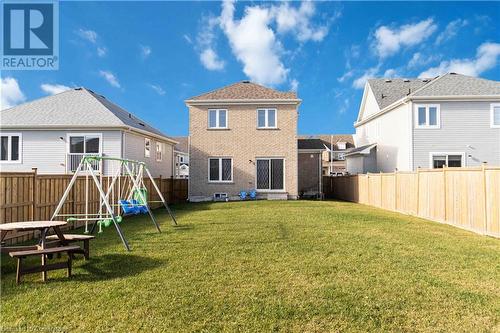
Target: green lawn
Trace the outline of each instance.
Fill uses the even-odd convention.
[[[91,243],[91,261],[75,260],[74,276],[67,280],[64,271],[49,272],[49,283],[40,283],[40,274],[25,277],[21,286],[15,286],[14,261],[8,257],[2,256],[1,324],[6,331],[13,328],[29,331],[130,332],[238,331],[251,332],[288,331],[304,332],[347,331],[368,331],[475,332],[500,330],[500,240],[477,235],[448,226],[352,203],[301,201],[277,202],[249,202],[181,205],[174,208],[180,225],[172,228],[166,214],[157,212],[164,232],[159,235],[146,217],[127,218],[122,225],[132,247],[130,254],[125,252],[114,229],[108,228]]]

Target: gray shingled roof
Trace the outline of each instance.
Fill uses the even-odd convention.
[[[269,88],[247,81],[241,81],[194,97],[188,99],[188,101],[207,100],[278,100],[285,100],[287,99],[294,100],[298,98],[295,92],[284,92]]]
[[[500,82],[474,77],[467,76],[459,74],[448,73],[438,80],[436,79],[433,83],[428,85],[421,90],[412,95],[415,96],[463,96],[461,95],[470,96],[483,96],[500,95]]]
[[[427,84],[431,80],[414,79],[386,78],[381,78],[377,79],[369,79],[368,82],[378,104],[380,109],[382,109],[388,106],[413,92]]]
[[[453,73],[447,73],[445,75],[431,79],[423,79],[415,78],[411,79],[391,78],[369,79],[368,83],[373,92],[379,106],[382,109],[399,100],[407,96],[483,96],[500,95],[500,82]]]
[[[375,143],[371,143],[373,144],[369,144],[358,147],[351,149],[348,153],[347,151],[346,156],[349,156],[359,154],[366,154],[370,152],[372,148],[376,147],[378,145]],[[366,150],[368,151],[365,151]]]
[[[183,137],[171,137],[173,140],[178,142],[174,148],[174,150],[185,153],[188,153],[189,148],[188,145],[188,139],[190,139],[186,136],[181,136]]]
[[[326,149],[322,141],[323,140],[311,138],[299,138],[298,141],[298,148],[299,150],[304,149],[313,149],[317,150],[320,149],[322,150]]]
[[[29,102],[7,109],[0,111],[1,127],[6,128],[24,127],[43,128],[75,128],[79,127],[102,128],[119,128],[130,127],[142,131],[146,131],[163,137],[168,140],[172,140],[163,133],[132,114],[101,96],[88,89],[82,88],[76,88],[61,93]]]

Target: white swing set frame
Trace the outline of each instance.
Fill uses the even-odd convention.
[[[174,225],[177,225],[177,222],[155,181],[144,162],[132,160],[109,157],[84,156],[75,171],[73,176],[57,206],[51,218],[51,221],[59,217],[72,217],[80,221],[85,221],[85,232],[88,233],[88,221],[95,221],[90,232],[93,233],[98,220],[111,219],[120,238],[126,250],[130,252],[130,247],[117,220],[117,215],[112,207],[117,204],[110,204],[110,193],[114,198],[114,186],[118,180],[118,195],[122,193],[121,184],[121,180],[122,174],[129,177],[131,188],[126,199],[129,200],[135,192],[140,196],[141,205],[144,204],[150,217],[158,232],[162,231],[151,210],[148,201],[141,189],[144,188],[144,175],[146,175],[149,179],[159,197],[161,202],[170,216]],[[70,193],[78,178],[85,171],[85,214],[59,214]],[[102,173],[95,170],[93,166],[106,161],[116,161],[120,165],[113,174],[105,193],[102,178]],[[99,213],[89,213],[89,174],[92,179],[98,191],[100,200]],[[107,216],[103,216],[103,209],[105,209]]]

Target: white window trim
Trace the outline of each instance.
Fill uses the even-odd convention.
[[[415,128],[420,129],[439,129],[440,127],[440,104],[414,104],[415,106],[414,110],[415,118]],[[437,112],[436,116],[437,124],[435,125],[429,125],[429,108],[432,108],[430,107],[435,107]],[[418,110],[418,109],[422,107],[425,107],[426,111],[426,124],[424,125],[419,125]]]
[[[255,170],[255,188],[256,192],[265,193],[282,193],[286,192],[286,159],[283,157],[258,157],[257,159],[256,157]],[[257,161],[260,160],[270,160],[273,159],[282,159],[283,161],[283,189],[270,189],[271,185],[271,181],[269,181],[269,189],[257,189]],[[269,170],[271,167],[271,163],[269,163]]]
[[[207,118],[208,128],[211,129],[227,129],[228,127],[228,110],[226,109],[208,109]],[[220,125],[219,120],[219,115],[221,111],[225,111],[226,113],[226,126],[224,127],[218,126]],[[210,113],[211,111],[215,111],[216,113],[216,126],[212,127],[210,125]]]
[[[257,128],[260,129],[275,129],[277,128],[278,120],[278,113],[276,108],[260,108],[256,110],[257,120]],[[273,126],[268,126],[269,122],[269,110],[274,110],[275,114],[275,125]],[[265,111],[265,125],[263,126],[259,126],[259,116],[258,118],[259,111]]]
[[[207,159],[207,178],[209,183],[233,183],[234,181],[233,174],[234,166],[234,162],[232,157],[224,156],[221,157],[217,156],[212,156]],[[231,180],[222,180],[222,160],[224,159],[230,159],[231,161]],[[210,177],[210,160],[212,159],[217,159],[219,162],[219,175],[218,180],[211,180]]]
[[[88,136],[97,137],[99,138],[99,150],[98,154],[102,156],[103,150],[103,138],[102,133],[67,133],[66,142],[66,146],[67,154],[71,154],[70,151],[70,138],[73,137],[83,136],[84,138]],[[85,154],[85,138],[84,140],[84,153],[81,154]],[[79,153],[75,153],[73,154],[77,154]]]
[[[448,165],[448,156],[451,155],[460,155],[462,159],[462,166],[460,167],[466,167],[467,165],[466,155],[465,152],[430,152],[429,155],[429,167],[430,169],[434,169],[433,166],[433,157],[436,156],[441,156],[445,155],[446,157],[446,165]]]
[[[8,132],[0,132],[0,136],[8,136],[7,158],[7,160],[0,160],[0,164],[21,164],[22,162],[23,156],[22,151],[23,153],[23,142],[22,133]],[[19,138],[19,149],[18,153],[19,155],[19,159],[17,160],[12,161],[11,158],[11,141],[12,136],[18,136]]]
[[[500,124],[496,125],[494,123],[494,108],[496,107],[500,107],[500,103],[491,103],[490,106],[490,127],[493,128],[500,128]]]
[[[144,157],[146,158],[150,158],[151,152],[151,139],[146,137],[144,139]],[[149,149],[148,151],[149,155],[146,154],[146,142],[149,142]]]
[[[155,154],[156,160],[157,162],[161,162],[163,157],[163,146],[161,142],[156,141]],[[159,159],[158,157],[158,153],[160,153]],[[160,148],[158,151],[158,147]]]

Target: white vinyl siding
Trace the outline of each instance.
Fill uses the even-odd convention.
[[[209,109],[208,112],[208,128],[211,129],[226,129],[227,127],[227,110],[225,109]]]
[[[163,154],[162,144],[160,142],[156,142],[156,160],[157,162],[161,162],[163,157],[162,152]]]

